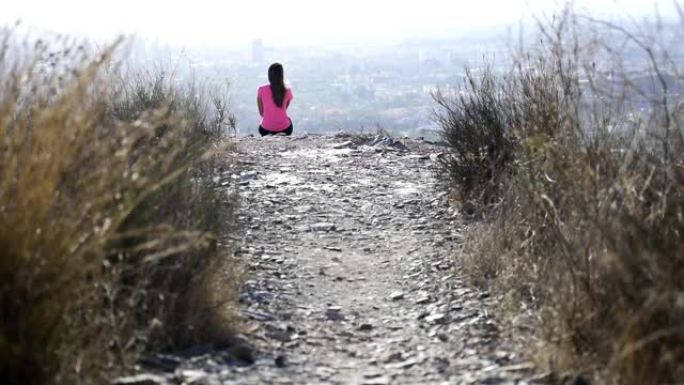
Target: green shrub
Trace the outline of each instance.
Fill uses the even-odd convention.
[[[438,91],[432,96],[439,107],[436,116],[437,123],[442,127],[441,136],[451,150],[450,156],[442,158],[442,172],[453,184],[459,194],[459,199],[464,202],[472,202],[477,206],[484,206],[498,202],[501,197],[503,185],[511,170],[514,154],[514,142],[507,124],[506,108],[503,94],[498,86],[498,80],[488,65],[478,78],[468,70],[462,92],[456,96],[448,96]]]

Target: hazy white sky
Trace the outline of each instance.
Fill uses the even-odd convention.
[[[3,0],[0,6],[0,24],[10,24],[19,19],[23,26],[70,34],[110,39],[119,34],[133,34],[167,43],[183,45],[243,45],[256,38],[262,38],[269,44],[308,44],[329,41],[375,41],[389,38],[420,37],[448,30],[461,30],[469,28],[480,28],[503,23],[515,23],[532,12],[548,12],[556,7],[557,2],[553,0],[302,0],[173,0],[160,1],[138,0]],[[578,7],[607,15],[631,14],[637,16],[652,13],[657,5],[662,14],[672,13],[672,0],[576,0]]]

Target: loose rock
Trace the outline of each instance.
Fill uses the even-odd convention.
[[[211,385],[296,384],[406,384],[417,385],[483,383],[491,381],[508,385],[525,378],[534,378],[534,369],[506,370],[520,363],[515,344],[497,334],[501,327],[490,315],[492,299],[466,284],[467,280],[458,275],[458,244],[461,240],[462,214],[448,206],[449,195],[443,192],[435,175],[443,148],[425,142],[364,134],[347,134],[332,138],[313,134],[306,137],[241,138],[237,146],[243,169],[226,175],[238,185],[240,201],[236,215],[241,226],[219,242],[240,245],[236,258],[244,260],[247,280],[239,293],[240,303],[236,313],[244,320],[245,340],[254,345],[248,354],[253,365],[247,366],[227,349],[199,350],[197,355],[184,355],[172,368],[177,378],[151,377],[151,385],[188,382]]]
[[[168,383],[167,379],[164,377],[152,374],[140,374],[132,376],[124,377],[115,379],[112,383],[112,385],[164,385]]]

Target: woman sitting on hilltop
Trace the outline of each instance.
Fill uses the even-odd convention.
[[[262,118],[259,128],[259,132],[262,136],[283,133],[286,135],[291,135],[293,131],[293,127],[291,119],[287,116],[287,109],[293,98],[292,89],[285,87],[283,66],[278,63],[273,63],[268,70],[268,74],[269,84],[259,87],[257,95],[257,102],[259,113]]]

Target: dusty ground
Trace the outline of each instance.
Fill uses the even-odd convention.
[[[533,382],[528,366],[501,335],[491,313],[493,298],[463,283],[454,253],[460,239],[460,217],[448,206],[433,174],[440,148],[420,141],[403,141],[407,149],[389,140],[375,144],[367,138],[306,136],[241,139],[239,146],[242,173],[231,176],[240,182],[241,209],[238,216],[243,226],[238,254],[249,264],[247,280],[242,295],[240,312],[246,320],[246,337],[256,348],[254,365],[237,366],[219,352],[203,354],[180,363],[174,370],[174,381],[213,384],[504,384]]]

